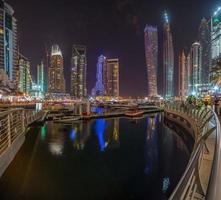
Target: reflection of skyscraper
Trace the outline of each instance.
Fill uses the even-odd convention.
[[[118,142],[119,140],[119,118],[115,118],[114,120],[113,133],[113,139]]]
[[[145,44],[145,51],[146,59],[147,71],[148,89],[148,95],[151,96],[156,96],[157,94],[157,75],[158,57],[158,32],[157,27],[150,26],[146,25],[144,32]]]
[[[164,18],[164,22],[163,41],[163,64],[164,82],[164,96],[167,98],[169,98],[173,96],[174,92],[173,84],[174,74],[174,52],[172,36],[170,26],[169,19],[167,13],[165,13]]]
[[[90,122],[89,122],[85,124],[82,123],[74,124],[70,133],[70,139],[74,142],[74,146],[76,150],[83,150],[88,139],[90,134]]]
[[[12,7],[8,4],[1,0],[0,3],[0,70],[4,70],[10,80],[12,81],[18,86],[19,77],[18,60],[18,54],[17,48],[18,50],[17,43],[17,21],[14,17],[14,11]]]
[[[106,123],[105,119],[97,119],[95,123],[95,128],[96,134],[98,138],[98,140],[100,147],[100,151],[104,151],[105,147],[106,147],[105,140],[105,133]]]
[[[86,57],[86,46],[80,45],[73,45],[71,63],[72,63],[71,74],[71,95],[76,98],[83,98],[87,96],[86,79],[87,62]]]
[[[106,56],[105,58],[102,54],[101,56],[99,56],[97,65],[96,82],[95,86],[92,90],[92,96],[103,96],[105,95],[105,91],[104,84],[106,75],[105,71],[106,73]]]
[[[191,92],[194,94],[199,92],[199,88],[201,85],[201,77],[202,72],[201,63],[201,46],[199,42],[196,42],[192,44],[190,57],[191,59]]]
[[[202,62],[201,60],[202,67],[202,71],[201,78],[202,84],[208,84],[209,82],[209,76],[210,68],[211,62],[210,64],[211,58],[211,39],[209,26],[207,21],[204,17],[201,21],[201,23],[199,29],[199,42],[201,46],[202,52]]]
[[[158,158],[158,148],[156,148],[158,142],[157,125],[161,124],[159,122],[159,115],[155,115],[154,117],[148,117],[147,120],[147,134],[145,143],[145,152],[146,152],[145,156],[145,160],[146,162],[144,172],[146,175],[150,175],[154,169],[154,166],[157,166]]]
[[[179,96],[182,96],[183,97],[188,95],[188,85],[189,69],[190,69],[189,62],[189,54],[187,57],[184,52],[185,51],[182,51],[179,56]]]
[[[62,53],[58,45],[53,45],[52,47],[50,64],[49,73],[49,83],[48,87],[49,93],[64,93],[65,91],[65,85],[63,59]]]

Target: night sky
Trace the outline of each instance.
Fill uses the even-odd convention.
[[[178,56],[178,52],[185,47],[189,47],[197,38],[199,24],[202,17],[208,18],[221,3],[216,0],[172,0],[168,1],[150,0],[6,0],[9,4],[13,6],[18,23],[20,52],[31,60],[32,70],[34,80],[36,73],[36,66],[45,56],[45,46],[50,47],[53,43],[57,43],[61,47],[65,61],[65,74],[68,91],[70,88],[70,71],[71,67],[70,63],[72,44],[83,44],[87,46],[88,76],[87,80],[88,92],[91,93],[91,90],[95,83],[96,75],[96,66],[97,58],[101,53],[110,58],[117,57],[120,59],[120,92],[121,96],[144,96],[147,92],[146,70],[145,65],[144,38],[143,29],[144,31],[145,24],[158,25],[160,42],[162,42],[163,11],[167,10],[170,18],[175,50],[176,63],[175,78],[177,81]],[[162,69],[162,53],[159,60],[159,73]],[[159,47],[160,54],[162,51],[162,43]]]

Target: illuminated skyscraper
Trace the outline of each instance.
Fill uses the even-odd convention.
[[[107,59],[106,70],[105,74],[104,83],[105,92],[106,96],[117,97],[119,97],[119,59],[115,58],[117,59]]]
[[[199,29],[199,42],[201,46],[202,54],[202,62],[201,60],[202,68],[201,81],[203,85],[209,84],[209,75],[211,64],[211,40],[210,29],[207,21],[204,17],[201,21],[201,23]]]
[[[157,94],[157,76],[158,58],[158,32],[157,27],[149,26],[147,24],[144,31],[145,47],[146,62],[147,70],[148,89],[148,96],[156,96]]]
[[[11,81],[16,85],[14,86],[18,86],[19,78],[18,56],[17,37],[17,21],[14,17],[14,11],[12,7],[4,1],[0,0],[0,69],[4,70],[8,77],[10,81]]]
[[[202,75],[202,68],[201,64],[202,58],[201,59],[202,53],[201,46],[199,42],[196,42],[192,44],[190,56],[191,62],[191,90],[192,94],[196,94],[200,92],[201,85],[202,83],[201,79]]]
[[[40,92],[42,92],[42,94],[45,90],[44,89],[44,65],[42,61],[41,64],[37,66],[37,84],[39,87]]]
[[[190,59],[189,54],[187,57],[184,52],[183,50],[181,54],[180,52],[179,59],[179,96],[183,97],[188,95],[188,91],[189,77],[190,63]]]
[[[106,57],[102,55],[98,57],[97,68],[96,78],[96,82],[95,86],[92,90],[92,96],[104,96],[106,93],[104,85],[105,85],[106,77],[106,66],[107,68],[106,61]]]
[[[18,90],[23,93],[27,93],[26,94],[30,93],[32,85],[32,78],[30,72],[30,62],[27,58],[20,54],[19,57],[18,65],[19,67],[19,75]]]
[[[164,16],[164,21],[163,40],[163,66],[164,82],[164,86],[163,84],[164,90],[164,96],[167,98],[173,97],[174,91],[173,83],[174,77],[174,50],[172,37],[169,20],[167,13],[165,13]]]
[[[211,19],[211,29],[212,51],[212,65],[215,65],[217,61],[221,58],[221,7],[219,7],[214,13]]]
[[[105,56],[101,55],[98,59],[97,67],[97,71],[96,78],[97,78],[95,87],[92,90],[92,96],[104,96],[115,97],[119,97],[119,59],[115,58],[116,59],[107,59]]]
[[[71,63],[72,63],[71,74],[71,95],[75,98],[83,98],[87,96],[86,79],[87,62],[86,57],[86,46],[78,45],[73,45]]]
[[[52,48],[50,61],[49,74],[48,81],[49,79],[48,92],[51,93],[64,93],[65,91],[65,84],[64,73],[63,58],[62,53],[58,45],[53,45]]]

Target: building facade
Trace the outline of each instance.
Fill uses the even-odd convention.
[[[221,58],[221,8],[219,8],[213,15],[211,19],[211,41],[212,59],[212,65],[216,65],[217,61]]]
[[[115,58],[116,59],[107,59],[106,69],[104,81],[105,94],[106,96],[115,97],[119,97],[119,59]]]
[[[146,25],[144,32],[145,50],[146,62],[147,72],[148,92],[148,96],[157,96],[157,76],[158,58],[158,32],[157,27],[151,26]]]
[[[106,57],[102,55],[98,57],[97,67],[96,78],[96,82],[95,86],[92,90],[92,96],[105,96],[106,94],[105,88],[104,85],[107,78],[106,75],[107,66]]]
[[[71,68],[71,95],[75,98],[79,99],[84,98],[87,96],[86,77],[87,66],[86,51],[86,46],[80,45],[73,45],[71,63],[72,67]]]
[[[92,90],[92,96],[98,96],[115,97],[119,97],[119,59],[116,58],[112,59],[108,59],[104,56],[102,55],[98,57],[96,80],[96,82],[95,86]]]
[[[202,58],[202,53],[201,46],[199,42],[196,42],[192,44],[190,55],[191,65],[191,83],[190,87],[191,92],[193,95],[198,94],[201,92],[202,84],[202,79],[201,81],[202,73],[202,64],[201,66]]]
[[[199,42],[201,46],[201,57],[202,59],[201,64],[202,70],[201,77],[201,81],[204,86],[209,85],[210,81],[209,75],[211,68],[211,38],[209,25],[206,19],[204,17],[201,21],[201,23],[199,29]]]
[[[58,45],[53,45],[52,47],[50,61],[50,66],[48,72],[48,92],[51,93],[65,93],[65,84],[64,73],[64,69],[63,58],[62,53]]]
[[[3,69],[7,75],[9,80],[13,82],[16,88],[18,87],[19,77],[18,55],[17,38],[17,21],[14,16],[14,11],[12,7],[4,1],[0,0],[0,69]]]
[[[20,54],[19,57],[18,65],[19,67],[19,81],[18,88],[19,92],[26,93],[24,94],[29,94],[31,92],[32,86],[32,79],[30,71],[30,62],[27,58]]]
[[[40,65],[37,66],[37,84],[41,93],[44,93],[45,91],[45,87],[44,89],[45,85],[44,82],[45,84],[44,75],[44,65],[43,60]]]
[[[172,36],[169,19],[167,13],[165,13],[164,18],[163,38],[163,71],[164,81],[163,88],[164,94],[163,94],[165,98],[170,98],[174,96],[174,50]]]
[[[189,79],[190,62],[190,55],[186,56],[184,51],[182,51],[179,55],[179,96],[184,97],[188,95]]]

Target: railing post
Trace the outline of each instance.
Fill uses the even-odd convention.
[[[10,117],[11,119],[11,114],[10,112],[7,116],[7,126],[8,132],[7,130],[8,136],[8,147],[12,146],[11,145],[11,122]]]
[[[22,131],[24,134],[25,130],[25,113],[24,112],[26,111],[22,110],[21,116],[22,122]]]

